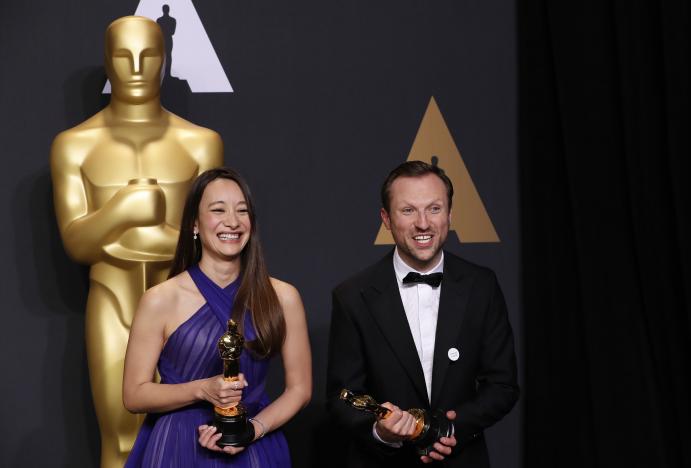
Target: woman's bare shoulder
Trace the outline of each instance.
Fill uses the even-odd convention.
[[[284,310],[292,309],[297,306],[302,307],[302,301],[298,290],[291,284],[272,277],[270,279],[273,287]]]
[[[197,291],[191,278],[187,272],[183,272],[147,290],[141,298],[139,308],[144,314],[148,311],[153,312],[159,310],[175,310],[180,303],[186,301],[184,300]]]

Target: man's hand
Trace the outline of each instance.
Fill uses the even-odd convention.
[[[450,437],[442,437],[436,442],[433,445],[434,450],[427,456],[421,456],[421,461],[424,463],[430,463],[434,461],[441,461],[447,456],[451,454],[453,448],[456,444],[455,435]],[[446,418],[452,421],[457,417],[455,411],[447,411]]]
[[[384,441],[390,443],[396,443],[410,438],[414,431],[416,423],[415,418],[409,413],[388,402],[386,402],[381,405],[392,411],[386,417],[378,420],[375,425],[375,430],[378,436]]]

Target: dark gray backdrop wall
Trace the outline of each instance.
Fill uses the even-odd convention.
[[[515,333],[520,345],[518,227],[516,172],[516,67],[514,5],[512,0],[472,1],[304,2],[210,0],[193,2],[236,93],[228,94],[163,93],[163,105],[191,121],[219,131],[226,145],[225,161],[247,177],[257,198],[260,228],[272,275],[293,283],[301,292],[307,311],[313,352],[315,389],[311,405],[285,427],[296,466],[322,466],[336,448],[324,410],[324,383],[331,287],[387,252],[389,247],[372,245],[379,227],[377,189],[390,169],[406,159],[429,99],[434,95],[502,242],[498,244],[461,244],[451,235],[446,248],[496,270],[506,296]],[[49,144],[57,133],[86,119],[108,102],[100,93],[105,80],[102,64],[102,36],[109,21],[135,12],[138,1],[1,1],[0,8],[0,135],[3,169],[0,173],[4,225],[1,235],[5,263],[0,284],[4,330],[0,346],[0,402],[0,466],[96,466],[100,441],[91,403],[84,346],[84,309],[88,284],[86,268],[70,262],[62,248],[54,219],[48,163]],[[519,407],[488,433],[494,467],[519,467]],[[280,364],[274,364],[270,386],[275,393],[281,385]]]

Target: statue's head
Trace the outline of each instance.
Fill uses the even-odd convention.
[[[105,68],[111,84],[113,96],[126,102],[139,103],[145,102],[160,95],[161,71],[165,57],[164,43],[162,33],[157,23],[148,18],[136,16],[127,16],[115,20],[108,26],[105,36]]]

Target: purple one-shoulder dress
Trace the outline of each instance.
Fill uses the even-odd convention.
[[[147,415],[125,466],[129,468],[142,467],[180,468],[203,467],[235,467],[239,468],[290,467],[290,458],[286,441],[282,433],[275,431],[252,443],[241,452],[235,455],[210,451],[198,444],[198,425],[211,423],[213,416],[213,406],[206,402],[201,402],[169,412]],[[162,383],[173,384],[211,377],[222,373],[222,363],[217,350],[217,341],[226,330],[228,317],[239,285],[239,279],[223,289],[214,283],[196,265],[188,270],[197,287],[207,302],[171,334],[163,348],[158,363],[158,368]],[[270,403],[265,391],[265,382],[268,369],[268,359],[256,359],[247,351],[242,353],[240,360],[240,369],[249,384],[243,391],[242,402],[251,418]],[[244,333],[246,341],[254,340],[256,336],[250,314],[245,314]]]

